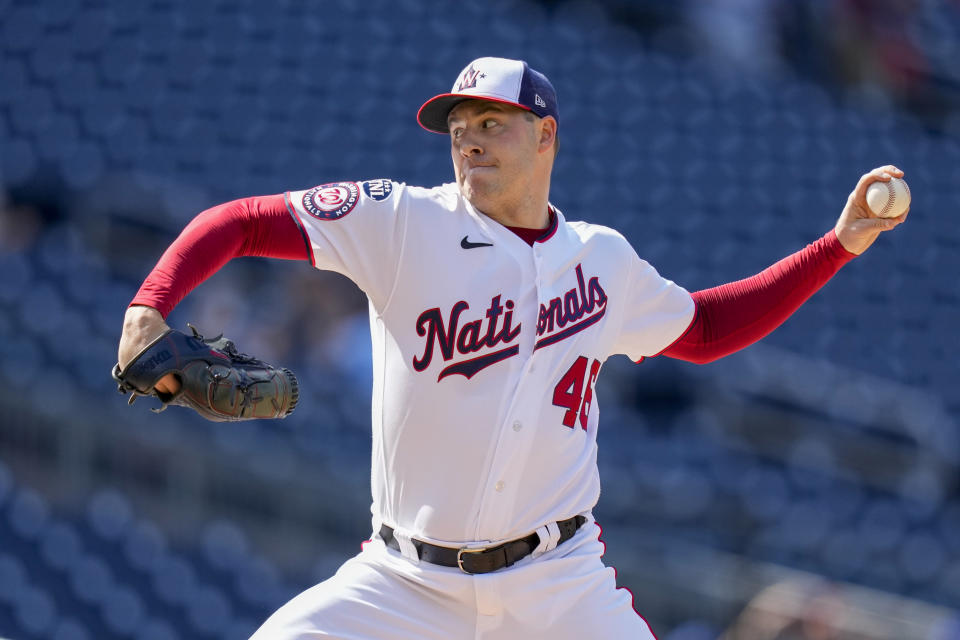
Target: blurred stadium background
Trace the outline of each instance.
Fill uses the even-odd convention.
[[[224,200],[344,179],[391,178],[427,186],[450,180],[447,143],[420,130],[413,116],[424,98],[448,87],[466,61],[483,54],[525,58],[557,84],[564,123],[552,199],[569,217],[615,226],[664,274],[692,291],[747,276],[827,232],[860,174],[888,161],[903,168],[915,194],[910,221],[841,273],[779,330],[756,347],[706,367],[653,358],[639,366],[615,358],[603,369],[600,461],[605,491],[597,510],[610,562],[661,640],[816,638],[955,640],[960,637],[960,489],[958,482],[960,271],[960,3],[953,0],[724,2],[327,0],[322,1],[0,0],[0,593],[0,636],[60,640],[245,639],[271,611],[300,590],[326,577],[369,536],[369,345],[364,298],[347,280],[299,264],[250,259],[236,260],[187,298],[169,318],[174,327],[226,332],[247,351],[295,369],[305,390],[296,413],[285,421],[216,426],[177,408],[157,417],[144,399],[129,409],[110,378],[124,308],[163,249],[196,212]]]

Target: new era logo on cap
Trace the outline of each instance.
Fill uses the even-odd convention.
[[[449,93],[439,95],[427,101],[418,112],[418,122],[426,129],[439,133],[448,133],[447,117],[451,109],[462,101],[470,99],[484,99],[513,105],[530,111],[541,117],[552,116],[559,122],[559,116],[556,93],[550,81],[542,74],[530,68],[525,61],[486,57],[473,61],[461,72]]]

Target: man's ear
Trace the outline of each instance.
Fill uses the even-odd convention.
[[[539,121],[540,129],[540,133],[538,149],[541,153],[552,148],[557,132],[557,121],[551,116],[546,116]]]

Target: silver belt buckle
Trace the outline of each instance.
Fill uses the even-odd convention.
[[[469,575],[476,575],[464,569],[463,562],[463,553],[480,553],[484,552],[490,548],[489,546],[484,546],[480,547],[463,547],[457,550],[457,565],[462,572]]]

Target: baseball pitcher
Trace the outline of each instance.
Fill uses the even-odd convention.
[[[907,217],[880,219],[865,204],[868,185],[904,175],[888,165],[864,174],[850,195],[834,228],[815,242],[748,279],[692,293],[660,275],[612,228],[570,220],[548,196],[562,118],[551,81],[522,61],[480,57],[462,71],[450,91],[426,101],[417,116],[425,129],[449,136],[454,182],[427,189],[386,179],[343,180],[283,194],[240,199],[206,210],[193,220],[160,259],[127,309],[115,373],[122,389],[199,409],[214,420],[285,416],[296,405],[296,379],[288,372],[243,355],[230,343],[172,332],[163,320],[183,296],[233,257],[253,255],[299,260],[349,276],[368,296],[374,367],[372,406],[372,535],[361,551],[327,580],[297,596],[268,619],[254,637],[258,640],[329,638],[357,640],[514,640],[651,639],[652,632],[601,557],[604,549],[591,512],[600,494],[596,443],[600,412],[594,392],[603,363],[614,353],[637,360],[660,355],[703,363],[742,349],[775,329],[844,265]]]

